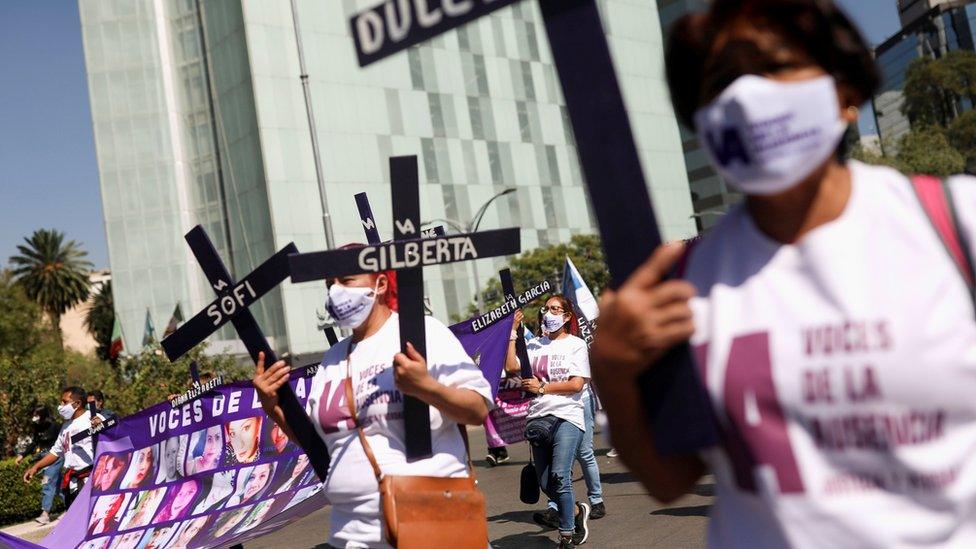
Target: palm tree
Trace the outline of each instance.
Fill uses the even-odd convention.
[[[19,254],[10,258],[15,279],[23,286],[29,298],[37,302],[48,315],[60,341],[60,316],[72,307],[88,298],[90,285],[89,276],[92,263],[85,259],[87,253],[73,240],[65,242],[65,234],[56,230],[40,229],[34,232],[32,236],[24,239],[26,244],[17,246]]]
[[[111,346],[112,332],[114,327],[115,317],[111,279],[103,284],[97,294],[93,297],[91,306],[88,310],[84,321],[86,329],[94,338],[98,345],[96,355],[104,360],[110,360],[109,351]]]

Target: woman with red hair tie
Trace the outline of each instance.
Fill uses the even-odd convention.
[[[384,475],[468,477],[466,449],[457,424],[482,425],[492,404],[491,387],[451,331],[439,321],[425,316],[427,360],[408,343],[408,353],[401,353],[395,273],[389,272],[341,277],[327,280],[329,291],[327,309],[339,327],[352,330],[352,336],[328,349],[309,389],[307,411],[327,445],[333,460],[323,490],[332,506],[329,547],[389,548],[381,524],[379,488],[366,450],[370,449]],[[402,396],[410,395],[430,405],[433,453],[431,458],[406,461]],[[294,440],[293,434],[278,404],[276,390],[289,380],[289,368],[282,360],[265,369],[263,355],[258,361],[254,383],[266,413]],[[347,383],[352,387],[356,417],[351,414],[345,391]]]
[[[585,543],[588,535],[589,504],[575,501],[572,483],[572,464],[580,450],[587,430],[583,395],[590,375],[587,345],[583,340],[571,334],[577,330],[576,317],[571,304],[564,296],[557,294],[548,298],[540,314],[540,326],[543,336],[532,340],[527,346],[533,377],[522,380],[522,390],[537,395],[531,402],[527,415],[526,437],[532,445],[532,456],[539,478],[539,485],[549,498],[556,503],[557,510],[534,517],[540,523],[557,527],[560,535],[559,547],[566,548]],[[515,346],[510,344],[505,368],[509,375],[520,375],[520,366],[515,354]]]

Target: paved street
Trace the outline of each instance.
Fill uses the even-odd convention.
[[[585,546],[594,548],[627,547],[693,548],[703,546],[708,509],[712,501],[712,484],[706,481],[698,485],[692,493],[664,509],[654,503],[618,460],[606,456],[608,449],[598,437],[596,443],[608,514],[605,518],[591,522],[591,537]],[[532,512],[546,503],[542,500],[539,506],[526,506],[518,500],[518,475],[528,456],[528,446],[524,444],[509,448],[513,460],[502,466],[489,469],[483,459],[485,452],[484,431],[480,429],[469,429],[480,485],[487,495],[489,530],[492,546],[498,549],[552,547],[556,534],[532,522]],[[324,543],[327,538],[329,509],[325,508],[280,531],[246,544],[247,549],[311,548]],[[574,476],[577,497],[585,497],[585,485],[576,464]]]

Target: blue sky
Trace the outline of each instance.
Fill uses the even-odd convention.
[[[108,261],[81,39],[77,0],[1,0],[0,5],[0,187],[2,191],[4,210],[0,218],[0,266],[16,251],[16,245],[37,228],[57,228],[82,244],[97,267],[108,267]],[[898,30],[896,0],[838,0],[859,25],[871,44],[880,42]]]

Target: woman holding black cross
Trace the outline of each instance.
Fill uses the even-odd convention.
[[[583,443],[586,427],[583,391],[590,376],[588,350],[585,342],[571,333],[576,329],[576,318],[571,304],[564,296],[556,294],[547,299],[540,315],[540,329],[544,334],[528,343],[527,350],[532,369],[533,378],[522,379],[522,390],[535,395],[527,413],[526,436],[532,446],[532,460],[539,478],[539,485],[549,498],[556,502],[558,512],[559,548],[566,548],[585,543],[588,537],[589,503],[576,502],[572,484],[572,466]],[[510,344],[505,369],[508,374],[518,376],[521,371],[514,344]],[[520,319],[520,315],[515,315],[516,324]]]
[[[448,328],[431,317],[426,317],[427,360],[409,344],[407,353],[400,352],[395,272],[347,276],[327,281],[329,292],[327,308],[340,327],[352,330],[352,336],[328,349],[309,389],[307,411],[328,446],[332,461],[323,489],[333,507],[328,547],[382,548],[397,544],[390,509],[380,497],[381,479],[399,477],[471,478],[464,425],[482,425],[492,405],[491,387]],[[408,462],[405,451],[403,395],[411,395],[430,405],[433,457]],[[266,413],[293,439],[292,433],[277,403],[276,389],[288,381],[289,368],[282,360],[265,369],[263,359],[258,362],[254,382]],[[466,512],[468,494],[459,493],[453,509],[439,509],[441,516]],[[478,516],[458,517],[478,523],[485,539],[475,541],[479,549],[488,544],[483,507]]]
[[[976,180],[970,177],[910,178],[892,169],[845,160],[842,143],[846,128],[858,119],[858,107],[878,92],[879,76],[871,52],[849,20],[830,0],[715,0],[706,12],[681,18],[672,29],[666,64],[672,99],[683,122],[694,128],[723,179],[747,197],[689,250],[681,245],[664,245],[617,290],[606,292],[601,301],[600,328],[592,349],[594,376],[620,456],[656,498],[669,502],[689,491],[707,469],[714,473],[716,498],[709,524],[709,545],[728,547],[976,547],[976,330],[972,257],[976,252]],[[661,457],[655,444],[669,434],[651,431],[638,391],[638,378],[676,345],[689,341],[722,443],[693,455]],[[686,280],[667,278],[678,265]],[[698,401],[695,394],[680,397],[689,407]]]

